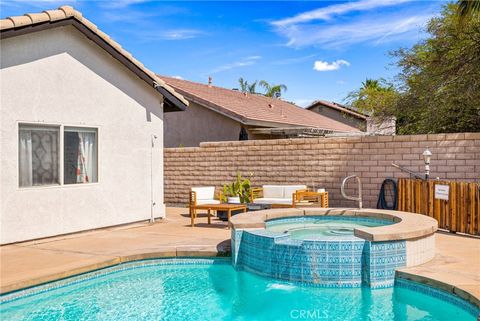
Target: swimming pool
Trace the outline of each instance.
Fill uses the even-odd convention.
[[[262,277],[246,272],[234,270],[229,259],[158,259],[128,263],[7,295],[1,296],[0,320],[167,320],[249,320],[386,320],[404,321],[409,320],[475,320],[478,309],[450,294],[407,281],[398,281],[395,287],[375,290],[366,287],[341,289],[309,287]]]

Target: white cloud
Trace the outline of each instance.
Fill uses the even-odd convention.
[[[401,15],[382,17],[369,17],[355,20],[348,23],[329,24],[321,26],[309,24],[307,25],[298,25],[278,30],[279,33],[289,39],[287,46],[300,47],[316,45],[332,48],[350,45],[370,41],[375,43],[386,42],[397,39],[410,39],[419,37],[419,31],[427,22],[433,16],[430,14],[408,16]]]
[[[346,66],[350,66],[349,62],[345,60],[337,60],[333,62],[330,63],[325,61],[318,60],[314,62],[314,66],[313,69],[317,71],[331,71],[340,69],[342,65]]]
[[[176,75],[170,77],[172,77],[172,78],[181,80],[185,79],[183,77]]]
[[[411,40],[419,39],[423,34],[421,30],[429,19],[438,11],[438,4],[433,5],[426,2],[418,3],[414,6],[404,6],[394,10],[380,10],[381,7],[394,6],[412,0],[362,0],[358,1],[332,5],[271,22],[275,32],[288,39],[287,46],[298,48],[308,46],[321,46],[327,48],[337,48],[365,42],[369,42],[375,45],[381,43],[397,40]],[[361,14],[348,14],[355,11],[367,11]]]
[[[292,17],[278,20],[272,22],[273,25],[280,27],[296,24],[310,22],[316,20],[330,20],[335,15],[340,15],[355,11],[364,11],[388,6],[397,5],[404,2],[413,1],[411,0],[361,0],[363,1],[349,2],[341,4],[337,4],[313,10],[302,13]]]
[[[142,32],[131,32],[131,30],[127,30],[126,32],[132,33],[134,37],[140,41],[145,42],[151,42],[163,40],[169,40],[173,41],[178,40],[182,40],[195,38],[199,36],[205,35],[205,32],[201,30],[191,29],[182,29],[160,30],[150,28],[150,30],[142,30]]]
[[[189,39],[194,38],[203,33],[202,31],[194,29],[174,29],[170,30],[158,31],[157,36],[155,38],[167,40],[178,40]]]
[[[253,65],[259,60],[263,57],[256,55],[258,56],[250,56],[246,57],[234,62],[222,65],[214,69],[210,72],[212,74],[217,73],[236,68],[241,67]]]

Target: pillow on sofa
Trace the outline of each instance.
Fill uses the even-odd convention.
[[[284,198],[292,199],[292,194],[296,192],[298,190],[302,190],[307,189],[307,186],[305,185],[285,185],[284,188]]]
[[[276,185],[263,185],[263,198],[283,198],[284,196],[284,186]]]
[[[206,199],[210,200],[214,199],[215,191],[215,187],[213,186],[210,186],[206,187],[192,187],[191,190],[195,192],[196,192],[196,196],[197,200],[206,200]]]

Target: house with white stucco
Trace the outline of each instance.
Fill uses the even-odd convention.
[[[163,197],[163,125],[164,113],[185,110],[189,103],[185,99],[103,32],[71,7],[63,6],[58,9],[12,17],[0,20],[0,158],[0,208],[1,220],[0,243],[4,244],[164,217],[165,213]]]

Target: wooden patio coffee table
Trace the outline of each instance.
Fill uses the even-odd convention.
[[[228,221],[230,220],[232,211],[239,210],[243,210],[244,214],[247,210],[247,206],[244,204],[229,204],[225,203],[223,204],[206,204],[196,205],[191,213],[191,224],[192,228],[194,225],[194,221],[196,217],[196,210],[207,210],[208,218],[208,224],[211,224],[211,211],[226,211],[227,213]]]

